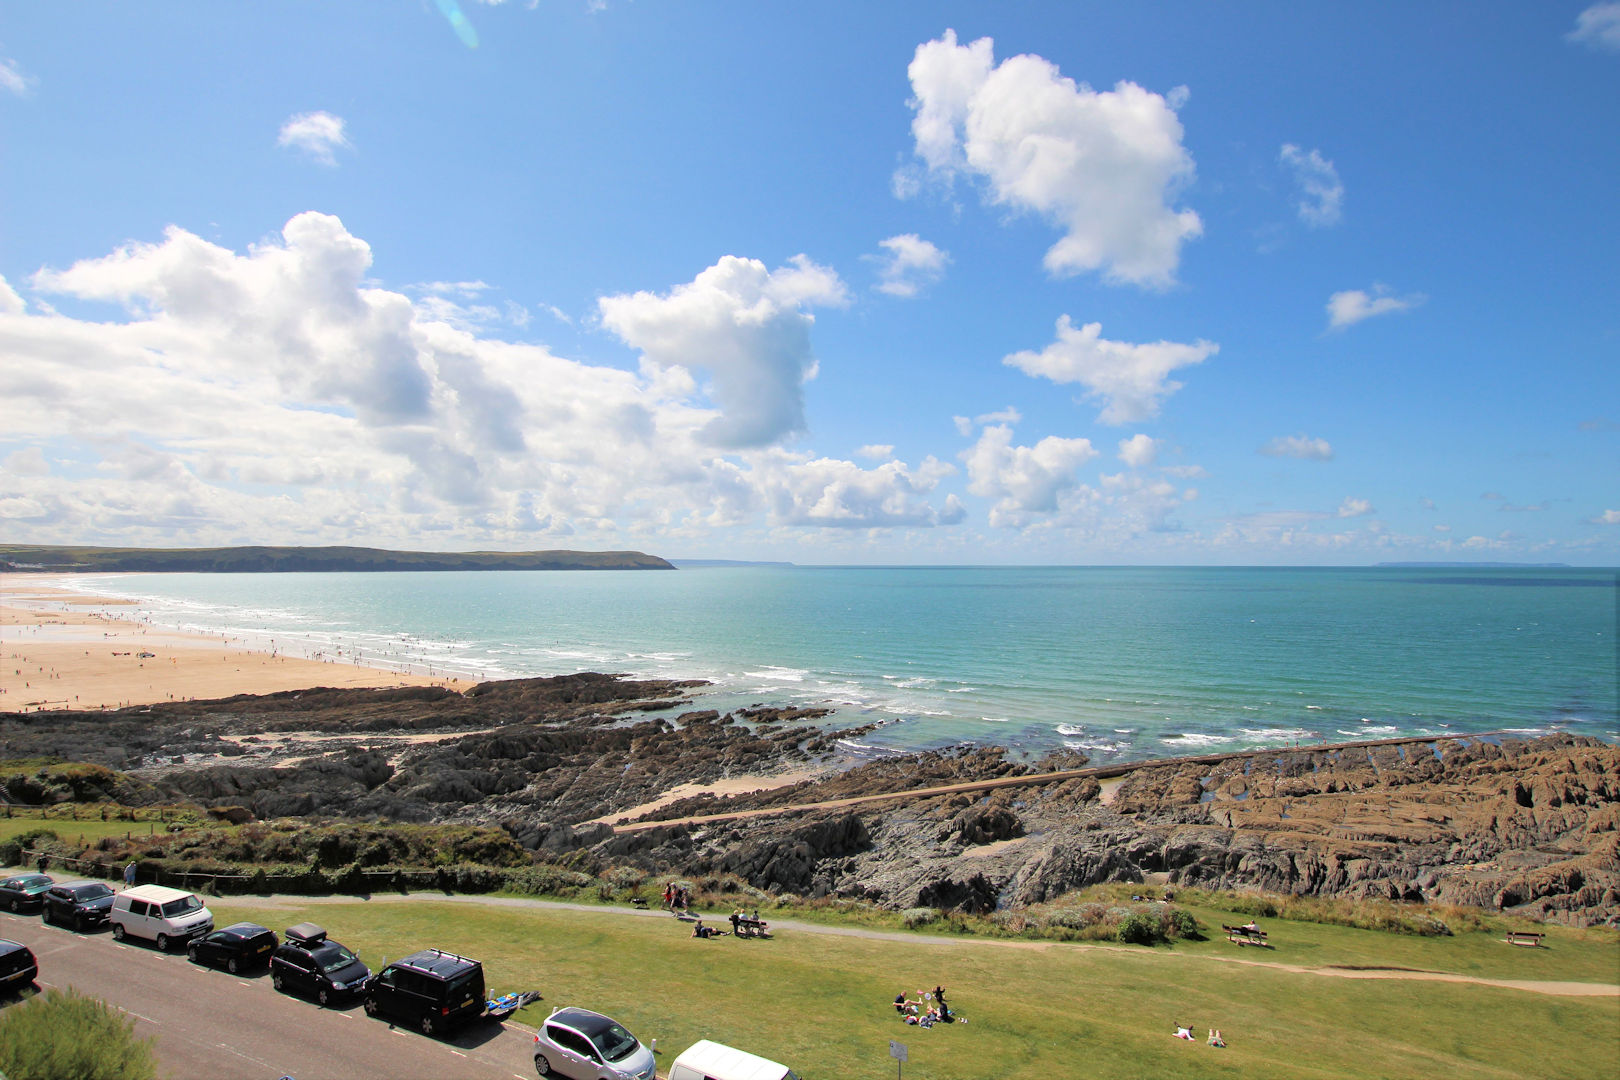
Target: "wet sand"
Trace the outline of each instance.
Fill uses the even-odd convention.
[[[131,602],[87,595],[64,587],[56,575],[0,574],[0,711],[111,708],[177,700],[220,698],[240,694],[261,694],[318,687],[361,688],[435,684],[461,690],[472,684],[465,679],[411,675],[365,666],[346,659],[313,660],[257,650],[234,638],[178,632],[146,625]]]

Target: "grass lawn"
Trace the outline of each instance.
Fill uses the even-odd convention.
[[[65,841],[74,841],[82,838],[86,845],[105,837],[143,836],[163,834],[168,826],[159,820],[101,820],[98,812],[92,814],[87,812],[80,818],[55,813],[43,818],[37,810],[30,810],[30,817],[14,810],[11,818],[0,816],[0,841],[8,840],[20,834],[40,828],[50,829]]]
[[[554,1007],[576,1004],[610,1013],[645,1040],[658,1038],[662,1065],[698,1038],[711,1038],[781,1060],[813,1080],[891,1076],[890,1038],[909,1045],[905,1075],[920,1080],[1183,1077],[1285,1078],[1486,1077],[1602,1078],[1619,1076],[1620,998],[1564,997],[1469,984],[1336,978],[1223,962],[1221,956],[1314,966],[1368,964],[1459,971],[1497,978],[1620,981],[1620,946],[1612,933],[1563,931],[1548,950],[1515,949],[1477,934],[1451,939],[1418,939],[1325,925],[1270,922],[1277,948],[1238,950],[1223,939],[1149,950],[1046,943],[884,941],[786,931],[773,941],[692,940],[687,925],[666,918],[432,902],[363,902],[272,909],[235,898],[209,901],[220,923],[249,918],[278,929],[307,918],[321,923],[376,968],[387,958],[434,945],[484,960],[491,990],[537,989],[546,999],[519,1016],[533,1025]],[[943,983],[965,1023],[924,1030],[899,1023],[889,1003],[895,994]],[[1230,1045],[1221,1051],[1202,1042],[1206,1028],[1221,1027]],[[1201,1038],[1193,1044],[1170,1037],[1177,1023],[1191,1023]],[[1205,922],[1233,921],[1199,911]]]

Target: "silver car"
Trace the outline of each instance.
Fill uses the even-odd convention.
[[[533,1057],[539,1077],[560,1077],[569,1080],[656,1080],[656,1065],[653,1052],[611,1018],[588,1010],[570,1007],[554,1011],[541,1026],[535,1037]]]

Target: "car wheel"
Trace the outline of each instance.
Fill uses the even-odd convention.
[[[271,977],[273,987],[276,991],[281,992],[285,990],[285,985],[284,978],[281,972],[278,970],[273,972]]]
[[[364,1004],[364,1009],[368,1016],[375,1017],[379,1015],[379,1007],[376,999],[368,998]]]
[[[239,960],[235,957],[230,957],[227,962],[227,969],[230,973],[235,974],[238,972],[240,965]]]
[[[114,923],[112,932],[115,940],[121,942],[125,940],[126,936],[126,931],[124,925],[120,923]]]
[[[168,935],[159,933],[155,940],[155,944],[158,951],[163,952],[168,952],[170,943]]]
[[[431,1037],[436,1035],[438,1031],[438,1025],[434,1016],[429,1014],[423,1016],[420,1025],[420,1029],[423,1034]]]
[[[12,899],[9,905],[10,909],[13,913],[20,912],[21,908],[21,901],[18,899]]]
[[[199,947],[194,943],[187,945],[187,958],[192,962],[199,962]]]
[[[549,1062],[543,1053],[536,1053],[534,1056],[534,1063],[538,1076],[544,1078],[553,1076]]]
[[[323,987],[317,991],[317,1003],[324,1008],[328,1006],[330,998],[330,992],[327,988]]]

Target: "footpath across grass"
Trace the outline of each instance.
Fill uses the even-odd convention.
[[[1613,982],[1620,973],[1620,949],[1612,933],[1568,931],[1547,950],[1516,949],[1479,933],[1432,940],[1326,925],[1273,922],[1275,949],[1238,949],[1222,939],[1149,949],[970,938],[896,941],[785,931],[772,940],[693,940],[687,923],[613,913],[413,900],[256,907],[251,898],[211,899],[218,924],[247,918],[277,929],[311,918],[359,952],[371,966],[424,947],[439,947],[483,960],[491,990],[536,989],[545,999],[517,1017],[534,1025],[557,1006],[578,1005],[609,1013],[645,1040],[658,1038],[661,1068],[698,1038],[711,1038],[783,1061],[813,1080],[892,1076],[889,1039],[908,1044],[905,1076],[919,1080],[1045,1080],[1052,1077],[1437,1078],[1615,1077],[1615,1048],[1620,1039],[1620,998],[1558,996],[1465,983],[1331,977],[1228,962],[1223,957],[1308,966],[1392,966],[1457,971],[1482,977]],[[942,983],[964,1023],[920,1029],[899,1022],[891,999]],[[1213,1049],[1203,1039],[1210,1027],[1221,1028],[1229,1047]],[[1178,1024],[1191,1024],[1199,1037],[1193,1044],[1171,1037]]]

